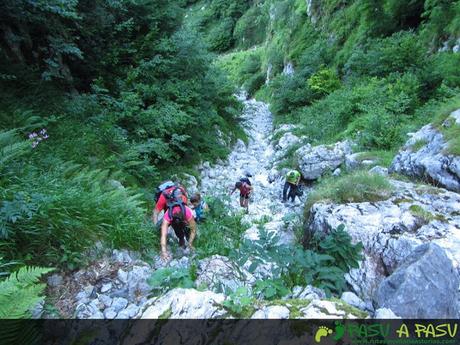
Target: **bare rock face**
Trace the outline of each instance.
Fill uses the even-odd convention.
[[[235,291],[238,287],[246,285],[254,282],[254,277],[248,272],[244,268],[240,267],[226,257],[218,255],[213,256],[200,260],[197,273],[198,277],[196,281],[197,286],[203,285],[214,291],[224,292],[229,291]]]
[[[322,145],[313,147],[309,144],[298,149],[295,154],[297,158],[300,170],[304,179],[311,180],[315,180],[317,179],[326,173],[332,172],[344,163],[347,155],[351,153],[351,146],[349,142],[339,142],[333,145]]]
[[[261,309],[254,313],[251,319],[288,319],[290,314],[290,310],[287,307],[283,306],[269,306]]]
[[[287,132],[280,138],[276,147],[277,150],[285,150],[288,148],[301,142],[301,139],[295,135],[289,132]]]
[[[327,233],[331,229],[337,228],[340,224],[344,224],[354,243],[363,242],[365,257],[358,269],[353,269],[345,276],[348,282],[359,297],[367,302],[372,299],[380,284],[383,280],[397,269],[419,244],[432,242],[438,244],[445,252],[457,270],[460,260],[460,195],[446,190],[429,186],[423,186],[392,180],[396,190],[388,200],[377,202],[350,203],[341,205],[319,203],[312,206],[305,234],[309,235],[313,232]]]
[[[225,298],[224,294],[219,294],[209,291],[202,292],[192,289],[187,289],[177,288],[170,291],[166,294],[147,303],[148,307],[143,311],[141,318],[146,319],[170,318],[177,319],[203,319],[218,318],[225,314],[221,305]]]
[[[394,159],[390,167],[390,173],[397,172],[412,177],[426,179],[434,184],[456,192],[460,192],[460,157],[447,153],[448,145],[442,133],[432,125],[427,125],[414,134],[406,143],[403,148]],[[444,122],[443,126],[447,127],[460,124],[460,109],[451,114],[451,116]]]
[[[401,266],[381,283],[376,295],[376,301],[379,307],[389,308],[397,314],[404,318],[436,318],[440,319],[451,318],[458,318],[459,312],[457,304],[459,280],[458,274],[442,248],[433,243],[427,243],[419,246],[406,258]]]

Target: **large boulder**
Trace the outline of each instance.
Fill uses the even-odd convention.
[[[177,288],[170,291],[166,294],[147,303],[147,307],[142,314],[141,318],[144,319],[170,318],[175,319],[205,319],[218,318],[222,316],[226,313],[223,309],[221,305],[225,299],[225,295],[207,291],[202,292],[192,289],[187,289]]]
[[[412,136],[394,159],[390,167],[390,173],[394,172],[403,174],[407,176],[426,179],[434,184],[448,189],[453,191],[460,192],[460,156],[456,156],[448,153],[448,145],[442,133],[432,125],[426,125]],[[456,110],[444,123],[445,128],[446,127],[460,124],[460,110]]]
[[[361,242],[364,247],[364,258],[358,269],[353,269],[345,276],[348,282],[359,297],[367,302],[372,298],[379,285],[384,278],[394,272],[403,261],[418,245],[428,242],[434,242],[444,249],[456,268],[460,262],[460,195],[443,189],[391,180],[395,190],[387,200],[376,202],[351,203],[342,205],[334,204],[316,203],[310,210],[310,216],[307,223],[306,232],[308,238],[313,232],[326,233],[342,224],[344,224],[354,243]]]
[[[295,154],[297,158],[300,170],[304,179],[311,180],[315,180],[317,179],[326,173],[333,171],[345,162],[346,156],[351,153],[351,147],[350,143],[345,141],[346,142],[339,142],[334,145],[328,145],[312,146],[309,144],[298,149]]]
[[[402,318],[429,318],[442,319],[459,317],[457,302],[458,296],[459,276],[443,249],[434,243],[427,243],[419,246],[405,259],[403,264],[391,275],[382,282],[376,294],[376,302],[379,308],[389,308]]]
[[[280,138],[276,147],[277,151],[278,150],[284,151],[290,147],[300,143],[301,139],[295,135],[289,132],[287,132]]]

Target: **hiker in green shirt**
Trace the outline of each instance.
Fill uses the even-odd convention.
[[[283,191],[283,202],[286,202],[289,197],[293,203],[295,199],[295,197],[298,193],[299,183],[300,183],[301,175],[299,171],[295,170],[292,170],[288,172],[286,176],[286,180]],[[288,192],[289,189],[289,194]]]

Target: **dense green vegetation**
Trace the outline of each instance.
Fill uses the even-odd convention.
[[[135,249],[152,249],[154,240],[147,216],[152,206],[152,192],[155,184],[172,173],[188,171],[193,173],[193,166],[204,159],[211,160],[226,156],[228,143],[243,134],[239,124],[240,105],[233,95],[235,89],[223,73],[212,64],[214,57],[207,49],[201,37],[182,24],[186,2],[157,0],[97,1],[80,0],[22,1],[7,0],[0,4],[2,19],[0,46],[0,253],[4,261],[75,267],[83,263],[85,250],[98,239],[108,245],[129,247]]]
[[[225,68],[235,83],[246,87],[250,93],[269,101],[278,123],[293,123],[298,125],[297,134],[307,135],[313,143],[329,143],[346,138],[353,138],[361,150],[395,151],[406,140],[405,134],[433,120],[437,111],[457,93],[460,85],[460,54],[451,51],[460,36],[460,1],[419,0],[407,2],[388,0],[379,2],[368,0],[339,1],[335,0],[311,1],[309,8],[304,0],[288,0],[278,1],[255,1],[237,22],[233,34],[244,32],[244,42],[252,42],[246,45],[235,39],[232,52],[223,56],[218,65]],[[289,62],[294,66],[295,72],[292,76],[281,73]],[[251,30],[255,24],[259,25],[257,32],[265,35],[264,41]],[[269,20],[246,20],[257,12],[260,18]],[[267,86],[264,82],[267,74],[270,82]]]

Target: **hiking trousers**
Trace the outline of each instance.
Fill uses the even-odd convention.
[[[188,226],[184,225],[172,225],[172,227],[175,233],[176,237],[178,237],[180,246],[185,246],[185,239],[189,240],[190,234],[190,229]]]
[[[284,203],[287,199],[288,198],[290,198],[293,203],[297,194],[298,186],[294,184],[292,184],[286,181],[283,190],[283,199]],[[289,193],[288,191],[289,189]]]

